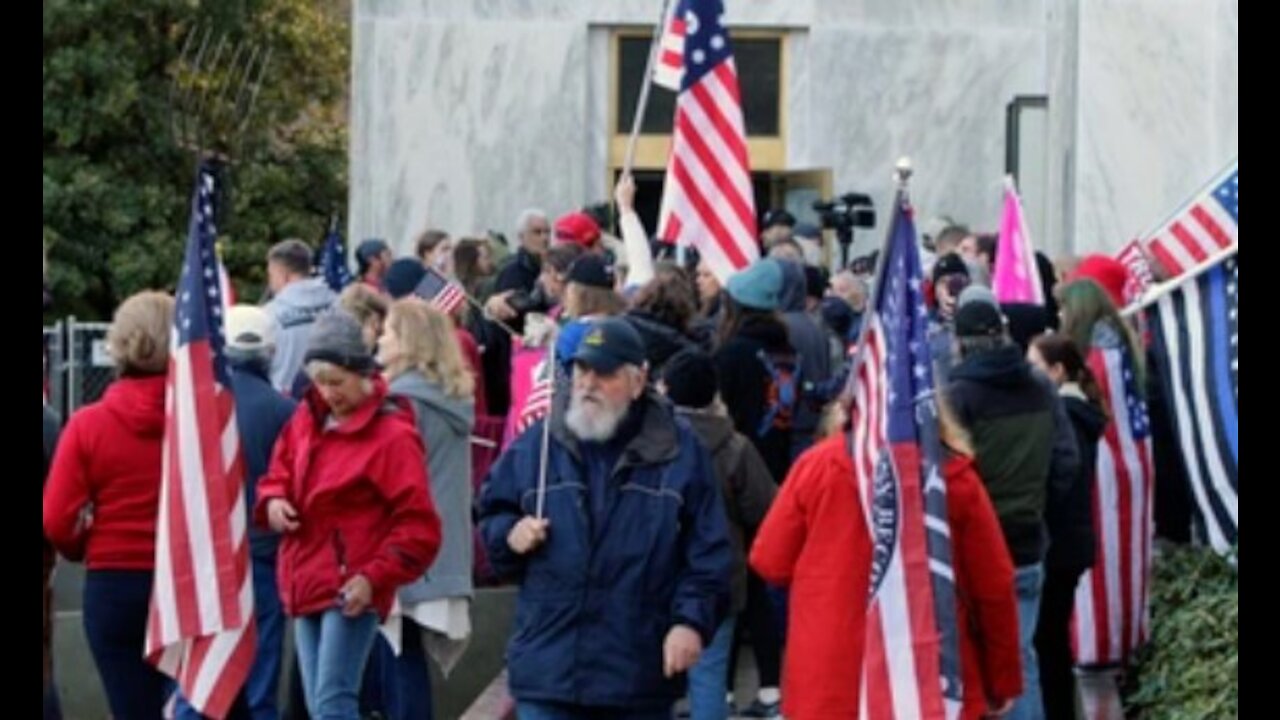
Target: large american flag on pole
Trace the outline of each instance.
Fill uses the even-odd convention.
[[[223,309],[214,242],[215,176],[207,165],[199,167],[192,203],[187,249],[177,294],[169,364],[154,583],[147,629],[146,654],[149,661],[177,680],[183,695],[191,705],[210,717],[224,718],[249,673],[256,642],[246,527],[247,518],[243,488],[243,466],[227,367],[223,353]]]
[[[1227,553],[1238,540],[1238,254],[1232,254],[1219,264],[1166,295],[1147,310],[1147,316],[1179,446],[1200,518],[1199,526],[1210,546],[1220,553]]]
[[[755,210],[739,86],[727,29],[722,24],[723,6],[720,0],[678,0],[664,35],[654,81],[677,92],[672,147],[664,185],[659,234],[669,242],[693,246],[721,282],[759,257]]]
[[[928,318],[923,292],[923,278],[914,229],[904,193],[899,193],[874,300],[859,348],[862,355],[853,379],[852,452],[874,550],[859,714],[864,718],[957,718],[962,695],[955,587],[945,490],[941,475],[938,421],[927,332]]]
[[[1093,346],[1088,352],[1087,365],[1098,382],[1110,417],[1098,444],[1092,502],[1097,545],[1094,565],[1077,584],[1072,632],[1077,664],[1088,666],[1123,664],[1148,638],[1148,601],[1153,523],[1152,506],[1154,475],[1149,417],[1129,347],[1117,330],[1103,323],[1094,328]]]
[[[1181,275],[1238,241],[1238,159],[1211,181],[1206,187],[1147,238],[1147,247],[1150,253],[1171,278]]]

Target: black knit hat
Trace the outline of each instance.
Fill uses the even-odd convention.
[[[700,350],[690,348],[681,351],[669,358],[663,367],[662,380],[666,388],[667,397],[677,406],[697,408],[704,408],[714,401],[718,385],[718,378],[715,366],[710,356]]]

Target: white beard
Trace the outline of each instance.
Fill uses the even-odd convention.
[[[566,424],[571,432],[580,440],[592,442],[603,442],[612,439],[629,408],[629,402],[616,407],[610,407],[602,400],[595,402],[584,400],[582,395],[575,393],[571,400],[565,419]]]

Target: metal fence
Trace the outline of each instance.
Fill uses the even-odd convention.
[[[109,324],[104,322],[81,322],[72,316],[44,328],[44,391],[49,403],[64,419],[77,409],[100,398],[115,378],[114,364],[106,348],[106,335]]]

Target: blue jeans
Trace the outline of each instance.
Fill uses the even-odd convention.
[[[1044,712],[1039,684],[1038,661],[1034,644],[1034,636],[1037,625],[1044,575],[1042,562],[1032,565],[1017,567],[1015,571],[1015,585],[1018,608],[1019,634],[1024,691],[1017,700],[1005,720],[1043,720]]]
[[[309,714],[315,720],[359,720],[359,691],[364,668],[377,633],[378,617],[370,611],[354,618],[347,618],[337,608],[297,618],[294,626],[296,647]]]
[[[405,617],[402,622],[401,653],[397,658],[391,646],[379,632],[363,677],[363,686],[360,693],[362,715],[368,716],[376,712],[386,720],[432,720],[434,716],[430,674],[423,642],[423,628]]]
[[[280,716],[277,700],[283,650],[285,618],[276,583],[276,555],[253,556],[251,565],[257,632],[257,645],[252,666],[248,677],[237,701],[243,708],[250,720],[277,720]],[[174,717],[178,720],[199,720],[200,716],[180,694],[176,702]]]
[[[544,701],[518,701],[516,708],[518,720],[671,720],[672,712],[670,708],[660,711],[629,711],[624,708],[596,707],[587,707]]]
[[[698,661],[688,672],[688,690],[691,720],[725,720],[728,713],[726,698],[728,665],[735,618],[730,616],[722,622],[708,647],[704,649]]]
[[[143,655],[153,576],[151,570],[89,570],[86,575],[83,593],[83,625],[91,652],[103,684],[112,716],[121,720],[159,719],[172,681],[144,659]]]

